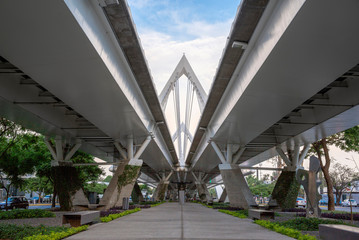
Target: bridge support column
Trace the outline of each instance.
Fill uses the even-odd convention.
[[[169,180],[173,173],[173,171],[171,171],[167,176],[167,178],[165,173],[162,174],[162,178],[160,178],[160,181],[157,187],[153,196],[154,197],[154,201],[161,201],[165,200],[166,194],[168,188],[169,182],[170,184]]]
[[[220,164],[219,167],[225,187],[230,204],[231,207],[234,207],[247,209],[251,207],[256,205],[255,201],[242,172],[238,165],[232,164]]]
[[[222,193],[219,199],[220,200],[218,201],[222,203],[223,201],[224,203],[227,197],[227,193],[226,188],[224,188]]]
[[[211,144],[217,155],[222,162],[219,166],[223,181],[230,204],[230,206],[235,207],[247,209],[251,207],[256,205],[255,201],[242,172],[237,163],[240,157],[243,153],[246,147],[240,147],[234,155],[233,150],[234,144],[227,144],[226,149],[226,157],[222,152],[218,146],[214,141],[211,141]]]
[[[51,171],[54,179],[54,186],[56,190],[59,197],[60,206],[61,210],[69,211],[72,210],[78,210],[82,208],[88,208],[89,202],[83,191],[82,187],[82,183],[79,178],[76,168],[72,166],[72,162],[71,159],[76,152],[81,146],[81,141],[76,141],[76,143],[71,145],[64,142],[60,136],[57,136],[54,141],[55,143],[54,145],[47,136],[45,139],[45,142],[53,158],[51,163],[52,167]]]
[[[277,206],[283,209],[295,208],[296,203],[296,199],[300,188],[300,184],[296,181],[296,173],[297,169],[301,166],[304,159],[311,145],[307,144],[300,153],[300,146],[295,144],[294,149],[288,148],[287,155],[280,146],[277,146],[276,150],[286,164],[287,165],[283,170],[278,179],[272,193],[272,197],[269,203],[269,206]]]
[[[195,182],[199,197],[200,198],[202,202],[212,203],[213,201],[213,200],[210,194],[206,185],[205,181],[204,181],[207,176],[207,175],[201,172],[198,173],[198,177],[193,171],[192,174],[194,176],[195,180]]]
[[[132,201],[135,202],[144,202],[144,198],[141,191],[139,184],[136,182],[135,182],[131,196],[132,197]]]
[[[127,140],[127,151],[117,142],[114,143],[115,146],[120,153],[125,159],[123,163],[119,164],[100,202],[100,208],[105,209],[109,209],[113,207],[121,207],[123,202],[123,197],[130,198],[135,183],[141,168],[143,161],[138,159],[142,154],[145,149],[148,145],[151,140],[150,136],[147,137],[135,154],[134,155],[133,143],[133,139],[130,135]],[[127,160],[130,159],[130,161]]]

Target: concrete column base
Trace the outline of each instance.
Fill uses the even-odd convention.
[[[232,164],[220,164],[219,167],[225,187],[230,204],[231,207],[236,207],[241,208],[248,209],[252,206],[257,205],[254,200],[251,192],[246,181],[242,172],[238,165]]]

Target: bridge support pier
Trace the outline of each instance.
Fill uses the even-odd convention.
[[[133,202],[144,202],[144,198],[141,191],[139,184],[136,181],[133,188],[132,194],[131,194]]]
[[[206,174],[205,174],[201,172],[198,173],[198,177],[193,171],[192,174],[194,176],[195,180],[195,182],[199,197],[200,198],[202,202],[212,203],[213,201],[213,200],[209,192],[205,182],[204,179],[206,178]]]
[[[78,176],[78,172],[72,165],[71,159],[79,148],[81,147],[81,141],[78,141],[74,144],[66,144],[59,135],[54,140],[55,144],[53,144],[47,136],[45,139],[45,143],[49,150],[53,158],[51,163],[52,167],[52,173],[54,180],[54,185],[56,190],[59,197],[61,211],[62,210],[68,211],[73,210],[78,210],[82,208],[88,208],[89,202],[83,191],[81,182]]]
[[[234,207],[248,209],[252,206],[256,205],[255,201],[242,172],[238,165],[232,164],[220,164],[219,167],[225,187],[226,191],[231,207]]]
[[[240,145],[238,149],[234,155],[234,151],[235,144],[227,144],[226,149],[226,155],[224,155],[217,144],[213,141],[211,141],[211,144],[222,164],[219,164],[219,169],[221,173],[223,181],[230,204],[230,206],[235,207],[247,209],[251,207],[257,205],[254,200],[251,192],[241,170],[237,164],[238,161],[246,148]]]
[[[222,193],[219,199],[219,202],[223,203],[223,201],[224,203],[227,197],[227,193],[226,188],[224,188]]]
[[[166,194],[168,188],[169,182],[170,184],[169,180],[173,173],[173,171],[171,171],[167,176],[167,178],[165,173],[162,174],[162,178],[160,178],[160,181],[153,195],[154,201],[161,201],[165,200]]]
[[[125,160],[120,164],[118,166],[100,202],[100,208],[105,209],[109,209],[113,207],[118,207],[122,206],[123,200],[124,197],[129,198],[133,190],[134,185],[136,181],[142,165],[143,161],[138,159],[151,141],[151,137],[149,136],[147,137],[135,154],[134,155],[133,140],[132,136],[129,136],[127,140],[127,151],[121,146],[119,142],[115,142],[114,145]],[[128,158],[130,160],[128,163]]]
[[[269,203],[270,206],[277,206],[283,209],[295,208],[296,203],[296,199],[300,188],[300,184],[296,181],[296,173],[297,169],[301,166],[304,159],[311,145],[307,144],[300,153],[300,146],[296,144],[292,150],[289,146],[286,154],[280,146],[277,146],[276,150],[286,164],[287,165],[283,170],[278,179],[272,193],[272,197]]]

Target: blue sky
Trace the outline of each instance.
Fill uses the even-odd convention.
[[[210,0],[206,1],[184,0],[155,0],[151,1],[147,0],[128,0],[134,22],[139,35],[157,92],[159,94],[175,68],[184,52],[199,80],[203,86],[204,90],[208,93],[226,42],[233,21],[240,1],[238,0]],[[170,95],[165,114],[170,131],[173,135],[177,128],[175,119],[173,98]],[[185,115],[186,77],[180,78],[180,88],[181,122],[185,121]],[[194,100],[191,122],[188,128],[193,135],[200,117],[200,112],[196,100]],[[178,152],[176,139],[175,143],[177,154]]]
[[[226,22],[233,19],[240,1],[238,0],[209,0],[207,1],[203,0],[199,1],[191,0],[159,0],[155,1],[141,0],[129,0],[129,3],[133,17],[139,31],[139,32],[146,31],[150,29],[170,35],[174,39],[185,41],[205,36],[200,36],[199,33],[188,31],[186,27],[188,24],[201,23],[204,25],[214,25],[219,23]]]

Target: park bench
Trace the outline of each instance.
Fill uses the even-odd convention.
[[[274,212],[272,211],[260,209],[250,209],[249,208],[248,213],[249,218],[253,219],[266,220],[270,219],[274,219]]]
[[[100,211],[83,211],[79,212],[75,212],[67,213],[63,214],[63,224],[69,223],[72,227],[76,227],[87,224],[91,223],[94,221],[99,219],[100,217]]]
[[[345,225],[329,224],[320,224],[319,227],[319,231],[320,239],[326,240],[349,239],[359,239],[359,228]]]

